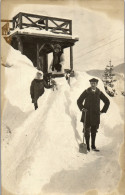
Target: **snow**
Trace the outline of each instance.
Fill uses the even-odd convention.
[[[32,62],[18,51],[11,48],[7,61],[11,68],[5,68],[5,73],[7,80],[5,91],[5,94],[7,101],[3,116],[3,122],[5,121],[6,115],[11,121],[11,133],[7,134],[5,131],[8,124],[7,120],[3,129],[2,140],[2,181],[3,187],[12,193],[23,195],[43,194],[53,192],[68,194],[72,192],[72,194],[84,193],[85,191],[98,188],[103,193],[111,192],[115,187],[118,184],[121,174],[118,158],[121,143],[123,142],[123,134],[122,127],[123,121],[121,117],[119,108],[112,98],[108,97],[111,103],[107,114],[101,115],[101,122],[98,134],[97,135],[97,144],[101,151],[97,154],[92,151],[86,155],[79,153],[79,145],[82,141],[82,123],[80,123],[81,114],[77,106],[76,102],[81,93],[89,86],[89,81],[92,77],[85,72],[81,72],[77,71],[75,77],[71,79],[71,85],[70,87],[64,77],[55,79],[58,86],[58,90],[53,91],[50,89],[46,89],[44,94],[38,101],[39,108],[35,111],[32,103],[31,102],[29,91],[30,84],[36,73],[36,69],[33,67]],[[106,95],[102,81],[99,78],[99,84],[98,86]],[[5,114],[9,112],[14,114],[8,116]],[[20,115],[25,116],[21,118]]]
[[[63,38],[67,37],[71,39],[78,39],[78,36],[72,36],[72,35],[57,33],[59,34],[55,33],[54,33],[49,30],[47,31],[43,29],[42,30],[32,27],[27,28],[21,29],[17,28],[15,29],[10,32],[10,35],[16,33],[17,32],[21,34],[25,33],[32,34],[48,35],[52,36],[65,37]]]
[[[14,50],[11,46],[10,48],[7,59],[6,60],[6,64],[12,68],[7,68],[5,72],[5,77],[7,80],[6,88],[4,92],[5,96],[8,97],[11,104],[16,106],[22,110],[23,111],[29,110],[30,108],[31,100],[29,94],[30,90],[30,86],[31,82],[35,76],[36,72],[38,72],[38,70],[34,68],[32,63],[26,56],[22,55],[20,51]],[[5,45],[7,45],[6,43]]]

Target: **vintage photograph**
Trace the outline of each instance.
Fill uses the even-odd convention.
[[[34,1],[30,0],[2,0],[1,5],[1,195],[125,195],[125,155],[124,132],[124,100],[125,96],[124,79],[125,64],[124,59],[124,0],[118,0],[38,0]]]

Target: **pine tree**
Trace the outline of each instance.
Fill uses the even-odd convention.
[[[104,71],[103,79],[102,80],[104,84],[105,89],[106,91],[109,95],[114,96],[115,92],[115,89],[113,89],[114,87],[114,82],[117,80],[113,77],[115,77],[114,71],[114,67],[111,63],[111,59],[109,62],[109,65],[107,65]],[[108,87],[112,88],[112,92],[108,90]],[[113,92],[114,90],[114,94]]]

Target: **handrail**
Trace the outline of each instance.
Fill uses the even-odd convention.
[[[19,12],[18,14],[14,16],[12,20],[3,20],[1,21],[9,23],[11,22],[13,26],[12,28],[13,30],[17,28],[18,27],[20,29],[31,27],[36,27],[41,30],[44,29],[47,31],[50,30],[51,32],[65,34],[72,35],[72,20],[60,18],[47,16],[31,14],[29,13]],[[4,34],[4,30],[7,31],[8,27],[4,25],[2,28]],[[25,20],[28,20],[27,24],[24,20],[25,17]],[[34,17],[36,20],[35,22],[33,19]],[[8,32],[9,34],[9,31]]]

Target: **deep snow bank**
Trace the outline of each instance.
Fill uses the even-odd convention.
[[[7,80],[7,84],[5,92],[6,96],[12,105],[19,107],[22,111],[27,112],[29,109],[33,111],[29,113],[28,117],[22,121],[21,125],[15,128],[11,135],[8,145],[5,139],[2,143],[2,185],[11,192],[22,195],[29,195],[42,193],[45,189],[48,190],[53,182],[53,178],[56,174],[64,171],[66,172],[73,170],[79,179],[79,170],[82,170],[82,175],[80,175],[82,181],[82,187],[76,180],[74,184],[74,177],[70,176],[67,188],[66,190],[71,189],[74,187],[81,188],[81,193],[88,189],[98,188],[103,192],[111,191],[118,183],[120,176],[120,171],[117,159],[119,149],[122,139],[122,133],[117,127],[121,125],[122,122],[119,109],[110,97],[111,104],[107,114],[101,115],[101,122],[97,142],[98,147],[101,149],[100,156],[92,152],[87,155],[80,154],[78,151],[79,149],[79,145],[82,141],[82,124],[80,121],[81,114],[76,103],[78,97],[89,85],[89,80],[91,76],[84,72],[76,72],[76,76],[71,79],[71,88],[66,82],[65,78],[56,78],[58,90],[53,92],[51,89],[45,91],[44,95],[38,100],[39,109],[35,111],[31,102],[29,92],[30,83],[34,76],[36,70],[32,67],[32,63],[24,56],[21,55],[17,50],[10,56],[10,64],[13,60],[12,55],[17,55],[12,64],[12,68],[5,68]],[[96,180],[88,184],[85,181],[84,177],[89,181],[96,176]],[[102,82],[99,79],[99,87],[105,94]],[[59,185],[65,183],[67,177],[67,173]],[[15,122],[18,123],[18,116]],[[112,154],[112,161],[110,152]],[[100,176],[100,170],[101,172],[101,179]],[[93,171],[93,165],[95,168]]]
[[[31,82],[34,78],[37,71],[36,67],[35,69],[32,63],[26,56],[21,54],[21,52],[14,49],[4,41],[2,37],[2,47],[8,52],[8,56],[4,57],[4,53],[3,52],[4,61],[4,65],[5,63],[8,67],[7,69],[6,67],[4,73],[5,71],[6,84],[5,88],[4,93],[6,97],[10,102],[13,105],[18,107],[23,111],[27,111],[33,108],[29,105],[31,105],[30,90],[30,86]]]
[[[39,109],[31,113],[21,126],[15,129],[15,132],[10,141],[8,147],[4,142],[2,149],[2,166],[3,176],[2,183],[9,191],[24,195],[43,193],[42,189],[44,185],[50,182],[53,175],[62,171],[77,170],[80,168],[86,168],[88,163],[93,163],[99,160],[100,168],[106,169],[105,164],[108,157],[111,150],[109,152],[103,151],[103,147],[112,143],[112,138],[105,135],[105,127],[112,134],[116,126],[122,122],[120,116],[119,110],[113,101],[111,101],[110,109],[106,115],[103,115],[101,119],[102,123],[98,137],[100,138],[97,143],[101,150],[101,148],[105,155],[105,161],[102,157],[100,162],[100,157],[92,153],[85,156],[78,153],[79,145],[82,141],[82,125],[80,121],[81,114],[76,104],[76,100],[85,88],[89,86],[89,79],[92,78],[85,73],[76,72],[76,77],[71,79],[71,89],[64,78],[58,78],[56,79],[58,87],[58,91],[47,90],[43,96],[38,100]],[[101,191],[106,191],[109,187],[108,182],[104,184],[99,182],[100,178],[99,177],[95,183],[95,187],[99,187]],[[110,191],[117,183],[120,176],[119,166],[117,164],[115,172],[117,173],[115,178],[110,186]],[[120,135],[115,146],[118,149],[121,142],[121,137]],[[113,166],[114,161],[108,164],[108,170]],[[102,83],[100,81],[98,86],[104,91]],[[107,174],[102,173],[102,177],[106,180]],[[113,170],[107,178],[112,179]],[[88,181],[92,176],[88,174]],[[84,177],[84,170],[83,172],[83,179]],[[71,178],[71,184],[73,179]]]

